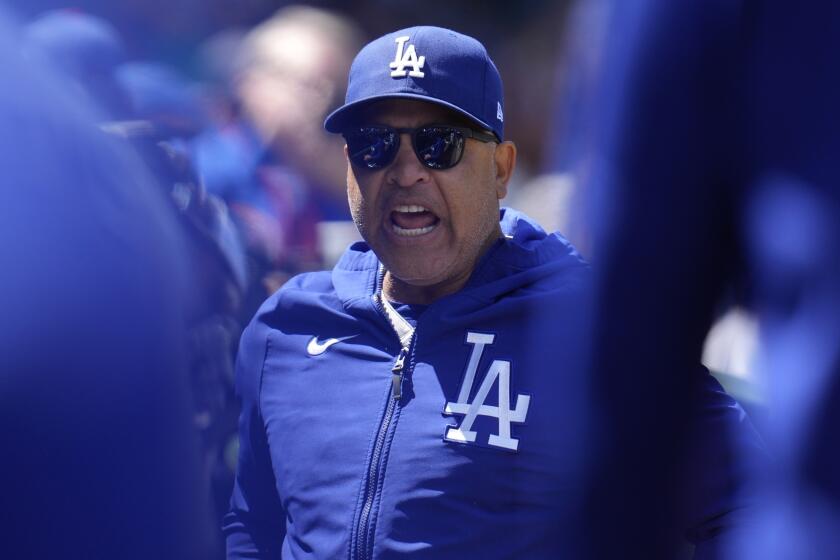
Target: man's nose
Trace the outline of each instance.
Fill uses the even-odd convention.
[[[400,137],[400,146],[392,164],[387,169],[387,178],[388,182],[398,186],[407,187],[427,183],[430,178],[430,169],[423,165],[419,160],[414,152],[410,135],[404,132]]]

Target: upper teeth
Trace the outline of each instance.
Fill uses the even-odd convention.
[[[418,205],[402,205],[396,207],[396,212],[412,213],[416,213],[429,211],[426,208]]]

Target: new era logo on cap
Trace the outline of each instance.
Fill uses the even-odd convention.
[[[393,98],[417,99],[444,106],[473,121],[477,127],[492,131],[500,142],[503,138],[503,97],[501,77],[483,45],[475,39],[448,29],[429,26],[419,26],[397,31],[374,40],[359,52],[351,66],[345,103],[326,118],[324,125],[328,131],[338,133],[355,123],[353,119],[358,108],[375,100]]]

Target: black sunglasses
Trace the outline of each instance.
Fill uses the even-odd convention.
[[[394,128],[381,125],[363,126],[347,129],[342,133],[347,143],[349,159],[354,166],[364,169],[375,170],[387,167],[394,159],[399,149],[401,134],[410,134],[414,151],[420,162],[427,167],[436,170],[447,170],[458,164],[462,157],[466,138],[473,138],[482,142],[497,142],[495,135],[465,127],[432,124],[416,128]]]

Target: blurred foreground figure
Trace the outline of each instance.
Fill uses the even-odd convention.
[[[92,108],[62,80],[17,54],[18,34],[4,18],[0,25],[0,64],[9,78],[0,89],[0,163],[4,173],[0,193],[0,324],[0,478],[3,482],[0,549],[2,558],[167,559],[211,558],[207,498],[201,483],[197,435],[192,426],[192,403],[186,367],[183,297],[188,279],[181,261],[181,239],[170,208],[139,161],[95,128]]]
[[[769,415],[765,429],[774,464],[763,483],[760,513],[721,555],[735,559],[834,558],[840,550],[840,450],[835,439],[840,420],[840,168],[836,162],[840,143],[840,4],[818,1],[799,11],[780,1],[644,2],[614,2],[614,22],[600,108],[601,201],[608,201],[596,245],[598,264],[597,314],[593,340],[597,411],[610,414],[601,426],[605,453],[589,487],[591,558],[672,558],[675,544],[665,536],[681,506],[671,485],[675,457],[684,446],[691,395],[685,367],[697,360],[716,307],[734,290],[758,313],[762,339],[756,370],[766,377]]]

